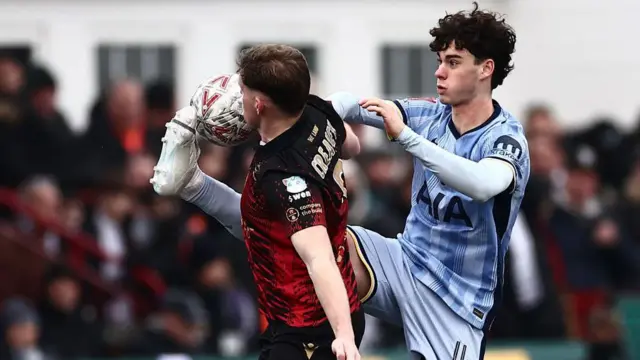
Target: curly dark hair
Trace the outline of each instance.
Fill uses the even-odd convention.
[[[493,12],[478,10],[478,3],[474,2],[474,9],[470,12],[461,11],[454,14],[448,14],[438,21],[438,26],[430,30],[430,34],[435,39],[429,44],[431,51],[436,52],[446,50],[453,41],[458,50],[465,49],[475,56],[477,63],[489,59],[494,60],[495,66],[491,81],[492,90],[502,84],[507,75],[513,70],[512,55],[515,51],[516,35],[512,27],[506,23],[502,15]]]

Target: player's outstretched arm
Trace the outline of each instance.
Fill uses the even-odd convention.
[[[506,190],[515,182],[515,171],[512,165],[505,161],[489,157],[476,162],[446,151],[406,127],[398,138],[398,142],[410,153],[417,158],[443,182],[449,186],[475,200],[485,202]]]
[[[478,201],[486,201],[506,190],[516,181],[516,174],[514,166],[507,161],[491,157],[487,157],[477,162],[470,160],[449,152],[443,149],[419,135],[407,126],[394,110],[396,107],[378,99],[369,99],[362,106],[379,114],[384,118],[385,128],[389,137],[396,140],[410,153],[419,160],[443,182],[454,189]]]
[[[355,338],[351,320],[349,301],[344,282],[339,271],[327,231],[324,226],[313,226],[294,233],[291,237],[292,242],[297,252],[306,265],[317,295],[338,341],[347,343],[351,350],[344,351],[358,351],[355,347]],[[346,354],[346,359],[356,359],[356,353]]]
[[[339,92],[331,95],[328,99],[332,104],[337,113],[341,116],[344,121],[350,124],[363,124],[381,129],[385,129],[384,119],[379,114],[364,107],[367,99],[358,99],[352,94],[345,92]],[[411,99],[387,100],[382,100],[388,105],[388,109],[392,110],[398,117],[402,119],[403,123],[413,129],[419,128],[424,124],[426,119],[436,114],[442,109],[443,105],[433,98],[409,98]]]
[[[384,123],[383,118],[374,113],[367,111],[360,106],[359,101],[354,95],[346,92],[339,92],[331,95],[327,98],[330,102],[340,117],[348,124],[362,124],[382,129],[384,129]]]
[[[241,195],[225,184],[201,172],[200,173],[202,177],[200,186],[189,194],[181,194],[183,199],[197,206],[207,214],[215,218],[219,222],[238,240],[244,241],[241,223],[241,216],[240,203]]]

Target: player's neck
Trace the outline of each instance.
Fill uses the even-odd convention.
[[[292,117],[288,117],[275,119],[264,119],[260,122],[259,133],[261,137],[262,142],[267,143],[280,135],[286,131],[294,125],[299,118],[299,116]]]
[[[461,135],[479,126],[490,118],[494,111],[493,102],[490,93],[485,96],[479,96],[466,103],[458,105],[452,108],[452,120],[455,127]]]

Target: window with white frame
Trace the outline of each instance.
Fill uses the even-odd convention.
[[[301,51],[305,57],[307,61],[311,75],[311,93],[316,94],[320,92],[320,87],[318,82],[319,78],[319,57],[317,48],[315,45],[305,44],[288,44],[294,47]],[[243,43],[238,49],[238,54],[242,51],[260,43]]]
[[[436,55],[430,51],[428,45],[394,45],[390,44],[382,47],[381,52],[382,59],[381,63],[382,67],[382,85],[383,95],[387,98],[420,97],[435,95],[436,89],[436,80],[434,74],[438,66]]]
[[[317,47],[313,45],[305,44],[287,44],[296,48],[302,52],[306,59],[311,73],[313,74],[317,74],[319,70],[318,61],[318,54]],[[260,44],[258,43],[244,43],[239,47],[238,52],[239,53],[243,50],[247,49],[251,47]]]
[[[121,79],[128,78],[136,79],[144,83],[159,80],[165,80],[175,84],[176,64],[176,50],[174,45],[103,45],[98,46],[98,75],[99,85],[101,89],[105,89],[113,82]]]

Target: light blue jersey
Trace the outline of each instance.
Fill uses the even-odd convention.
[[[521,204],[529,174],[529,161],[528,148],[522,127],[516,119],[494,102],[495,111],[489,120],[479,127],[460,135],[451,122],[451,107],[430,99],[405,99],[394,102],[401,108],[405,122],[413,131],[447,151],[476,162],[488,157],[500,159],[512,165],[515,171],[515,182],[503,193],[485,202],[476,201],[444,184],[418,160],[414,160],[414,172],[412,186],[412,206],[404,231],[399,237],[404,252],[411,261],[413,275],[442,298],[453,311],[478,328],[489,327],[494,316],[491,311],[502,290],[504,261],[510,238],[511,231]]]

